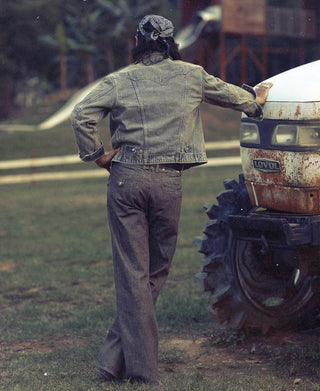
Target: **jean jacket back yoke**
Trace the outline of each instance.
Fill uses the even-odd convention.
[[[110,124],[111,140],[113,148],[122,147],[112,161],[130,164],[141,164],[180,163],[189,167],[207,162],[203,132],[199,110],[200,103],[204,102],[245,112],[249,116],[261,116],[261,108],[255,101],[255,95],[242,88],[226,83],[221,80],[210,75],[200,66],[177,60],[165,59],[156,63],[159,54],[155,53],[149,57],[149,62],[142,62],[128,66],[103,78],[102,82],[78,104],[74,108],[72,115],[72,123],[80,153],[80,158],[85,161],[95,160],[104,154],[104,149],[96,128],[97,124],[110,113]]]

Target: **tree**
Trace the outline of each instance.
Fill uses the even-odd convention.
[[[120,41],[124,36],[126,40],[127,63],[129,63],[131,59],[131,50],[133,46],[133,38],[137,23],[143,16],[149,13],[155,13],[164,2],[157,0],[97,0],[97,4],[103,8],[104,12],[102,15],[106,21],[107,19],[110,27],[107,33],[109,39]]]
[[[47,0],[30,0],[26,3],[19,0],[2,1],[0,13],[0,24],[2,27],[0,31],[0,40],[2,44],[0,55],[0,84],[5,87],[0,89],[0,118],[6,118],[10,113],[12,108],[14,96],[16,91],[21,85],[24,79],[34,75],[48,74],[50,66],[42,59],[51,57],[51,53],[45,46],[38,43],[37,37],[47,28],[51,28],[52,24],[58,15],[58,9],[57,5],[61,0],[51,0],[48,5]]]
[[[63,22],[59,22],[56,26],[54,35],[49,34],[43,35],[39,37],[39,41],[40,41],[54,48],[58,51],[59,58],[60,80],[60,90],[65,90],[67,86],[67,72],[66,57],[69,47],[65,27]]]
[[[62,19],[57,25],[55,29],[55,34],[51,33],[38,37],[41,41],[54,48],[58,51],[60,68],[60,89],[63,90],[66,88],[67,72],[67,54],[71,52],[76,53],[84,54],[85,58],[85,64],[86,82],[90,83],[95,80],[95,76],[93,56],[97,50],[96,39],[96,34],[95,30],[97,21],[100,15],[100,10],[95,8],[93,2],[88,6],[81,3],[76,3],[68,2],[63,7],[64,11]]]
[[[68,44],[71,50],[84,54],[85,60],[85,66],[86,82],[90,83],[95,80],[94,55],[98,50],[98,20],[100,17],[102,12],[94,2],[89,4],[83,3],[79,5],[75,5],[70,3],[66,5],[66,13],[65,18],[68,35]]]
[[[67,86],[67,80],[66,59],[66,55],[68,51],[68,45],[66,33],[64,25],[61,21],[56,27],[55,32],[55,37],[58,44],[59,49],[59,53],[60,75],[60,88],[61,90],[65,90]]]
[[[126,64],[130,61],[131,49],[134,43],[134,37],[137,23],[146,13],[159,13],[172,19],[173,3],[178,0],[89,0],[85,1],[75,0],[11,0],[1,2],[0,17],[0,40],[2,44],[0,55],[0,80],[2,87],[0,91],[0,118],[6,118],[10,112],[15,94],[28,79],[35,76],[49,82],[54,89],[57,85],[62,89],[66,88],[68,82],[72,86],[72,77],[76,75],[76,85],[88,83],[96,77],[111,71]],[[79,83],[79,74],[84,71],[86,76],[82,78],[83,82]]]

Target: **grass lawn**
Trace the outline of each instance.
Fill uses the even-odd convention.
[[[160,390],[231,391],[320,390],[318,382],[319,345],[314,337],[301,340],[300,335],[277,339],[234,333],[217,324],[206,312],[207,298],[194,281],[194,274],[199,271],[202,258],[193,242],[194,237],[200,235],[207,218],[201,206],[206,202],[214,202],[216,196],[223,188],[223,178],[238,178],[241,166],[218,168],[195,168],[184,173],[183,180],[184,194],[178,244],[169,279],[160,295],[156,310],[160,334],[160,383],[155,386],[102,383],[95,368],[97,353],[115,313],[115,302],[110,240],[106,215],[106,178],[7,185],[0,186],[0,300],[1,310],[0,333],[0,389],[5,391],[76,390]],[[38,156],[52,156],[76,153],[72,132],[68,124],[64,123],[51,130],[36,134],[12,133],[0,133],[0,148],[2,160],[29,157],[34,150]],[[233,139],[237,137],[238,115],[225,122],[226,110],[213,112],[217,118],[211,121],[206,107],[204,113],[208,141],[225,139],[222,124],[226,122],[229,137]],[[40,118],[37,113],[31,112],[34,123]],[[253,344],[258,354],[253,355]],[[24,113],[20,122],[28,115]]]

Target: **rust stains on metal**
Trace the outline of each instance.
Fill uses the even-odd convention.
[[[272,150],[266,150],[255,148],[248,148],[240,147],[243,170],[246,179],[254,182],[270,184],[276,184],[285,186],[302,187],[316,187],[320,182],[320,153],[317,151],[303,151],[299,152]],[[279,163],[280,168],[280,172],[264,172],[255,168],[252,163],[257,159],[267,159]]]
[[[312,115],[315,120],[320,118],[320,108],[318,104],[317,103],[319,102],[312,102]]]
[[[303,151],[299,152],[272,150],[266,150],[255,148],[249,148],[241,147],[241,155],[243,170],[251,200],[255,206],[256,204],[273,209],[299,213],[320,213],[320,191],[318,185],[320,182],[320,153],[317,151]],[[273,166],[281,168],[278,170],[264,170],[264,165],[272,168]]]
[[[306,188],[308,189],[301,188],[280,186],[276,184],[270,184],[254,183],[246,180],[246,187],[247,187],[250,199],[253,205],[269,208],[275,210],[280,210],[285,212],[309,214],[316,214],[320,212],[320,192],[318,188]]]
[[[297,117],[301,115],[301,108],[299,104],[296,109],[295,116]]]
[[[312,102],[286,102],[282,101],[278,102],[267,102],[263,107],[264,119],[289,120],[320,120],[320,101]]]

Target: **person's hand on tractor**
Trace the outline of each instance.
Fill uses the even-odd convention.
[[[103,168],[110,172],[112,159],[120,150],[120,148],[117,148],[102,156],[96,160],[95,161],[96,164],[101,168]]]
[[[261,83],[255,88],[256,98],[256,102],[260,104],[260,105],[264,105],[267,99],[269,94],[269,90],[273,85],[273,83],[267,82],[265,83]]]

